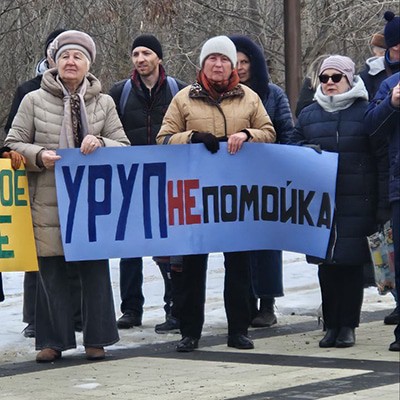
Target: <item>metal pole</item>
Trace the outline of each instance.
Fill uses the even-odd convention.
[[[300,0],[284,0],[284,23],[285,45],[285,77],[286,91],[293,114],[294,114],[295,109],[301,85],[301,33],[300,10]]]

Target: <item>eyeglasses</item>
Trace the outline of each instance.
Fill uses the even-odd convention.
[[[328,83],[329,79],[332,79],[333,82],[336,83],[340,82],[343,76],[345,76],[344,74],[340,74],[326,75],[322,74],[318,76],[320,77],[319,78],[320,82],[325,84]]]

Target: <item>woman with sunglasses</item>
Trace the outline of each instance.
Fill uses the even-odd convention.
[[[378,206],[378,179],[378,169],[364,122],[364,115],[368,106],[368,94],[362,79],[354,75],[354,63],[349,57],[334,55],[325,59],[320,68],[319,75],[320,84],[315,95],[315,103],[303,109],[299,116],[293,137],[295,143],[312,147],[318,151],[322,150],[339,153],[335,206],[335,215],[329,244],[325,260],[307,256],[307,261],[318,265],[318,274],[321,291],[323,316],[327,334],[319,343],[319,347],[352,347],[355,343],[355,328],[359,325],[363,294],[363,265],[371,262],[366,236],[377,230],[376,218]],[[385,164],[382,160],[379,186],[384,187]],[[381,207],[386,207],[383,200]]]

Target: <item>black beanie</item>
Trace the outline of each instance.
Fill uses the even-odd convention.
[[[159,58],[159,59],[163,59],[163,56],[162,47],[160,43],[156,37],[152,35],[146,34],[145,34],[138,36],[133,42],[131,51],[132,51],[137,47],[143,46],[144,47],[148,48],[154,52],[156,53]]]
[[[65,29],[58,29],[56,30],[55,30],[49,34],[45,42],[45,58],[47,58],[47,51],[49,46],[58,35],[66,31]]]

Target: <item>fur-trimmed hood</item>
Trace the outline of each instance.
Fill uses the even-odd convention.
[[[257,92],[264,103],[269,93],[268,82],[269,84],[269,76],[268,72],[267,61],[264,55],[262,48],[249,38],[246,36],[237,34],[229,36],[235,45],[238,52],[242,52],[248,56],[250,60],[250,67],[251,77],[250,88]]]

